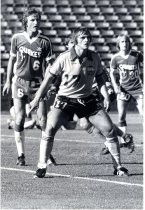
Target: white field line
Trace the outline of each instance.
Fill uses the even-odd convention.
[[[58,177],[62,177],[76,179],[90,181],[101,182],[120,185],[130,186],[143,187],[143,185],[142,184],[132,183],[125,182],[115,181],[107,180],[103,179],[91,178],[87,177],[75,176],[62,174],[52,173],[46,173],[46,175],[51,176]],[[3,170],[16,171],[30,173],[35,173],[35,171],[30,170],[26,170],[22,169],[12,168],[0,167]]]
[[[55,141],[68,142],[73,142],[84,143],[89,144],[87,143],[91,144],[90,143],[96,144],[100,144],[101,143],[102,145],[103,141],[104,140],[101,141],[97,141],[99,140],[93,141],[94,140],[87,141],[87,139],[83,140],[78,139],[80,140],[73,139],[75,140],[71,139],[63,139],[55,138]],[[5,138],[14,138],[14,135],[1,135],[1,139],[2,137]],[[34,137],[30,137],[32,136],[28,137],[24,137],[27,139],[38,140],[40,140],[41,136],[40,138]],[[143,145],[141,144],[136,144],[135,142],[135,146],[139,147],[143,147]]]

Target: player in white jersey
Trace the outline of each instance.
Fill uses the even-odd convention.
[[[102,133],[90,122],[89,121],[86,117],[84,117],[79,119],[79,125],[90,134],[95,138],[99,136],[100,137],[104,139],[104,137]],[[122,143],[121,146],[125,147],[130,149],[130,153],[134,151],[134,148],[133,137],[131,134],[125,133],[121,130],[115,125],[117,134],[117,136],[123,138],[124,142],[122,146]],[[107,89],[111,103],[112,102],[116,99],[116,94],[113,89],[110,76],[108,71],[104,68],[104,78]],[[64,41],[64,43],[67,49],[72,49],[70,48],[74,47],[74,38],[71,34],[71,36],[66,38]],[[97,100],[103,100],[100,93],[99,92],[98,87],[96,82],[94,81],[92,88],[93,90],[93,94],[95,94],[95,97],[99,99]],[[106,145],[104,145],[106,146],[102,149],[101,154],[104,155],[109,154],[109,151]]]
[[[63,53],[58,57],[49,70],[40,87],[35,96],[34,100],[30,104],[32,110],[37,106],[39,102],[46,92],[49,85],[56,76],[61,74],[61,83],[59,87],[58,93],[55,101],[53,109],[50,111],[47,119],[47,123],[45,131],[45,136],[42,137],[40,145],[40,149],[38,167],[34,177],[42,178],[45,176],[46,172],[47,161],[51,153],[53,145],[54,137],[57,131],[61,125],[65,122],[69,120],[70,116],[76,114],[80,118],[85,117],[96,127],[101,131],[106,138],[107,145],[111,154],[113,162],[114,169],[114,175],[128,175],[128,170],[122,166],[120,158],[120,153],[119,144],[117,136],[115,127],[107,113],[104,108],[109,109],[110,102],[104,81],[103,76],[103,71],[100,59],[97,53],[88,49],[91,41],[91,35],[89,31],[85,28],[79,28],[74,32],[75,42],[75,46],[69,50]],[[95,77],[100,91],[104,98],[104,107],[96,98],[92,93],[92,84]]]
[[[52,49],[50,40],[44,35],[39,32],[39,28],[41,19],[41,13],[35,9],[31,8],[24,12],[23,19],[24,31],[20,33],[14,34],[11,41],[11,45],[10,56],[7,69],[7,77],[6,82],[3,89],[3,94],[8,93],[10,90],[12,84],[12,95],[14,103],[15,115],[15,127],[14,129],[15,139],[18,155],[17,165],[25,165],[25,148],[24,139],[25,141],[24,133],[25,111],[25,106],[33,97],[35,93],[39,87],[42,80],[43,80],[44,70],[45,64],[48,63],[51,58],[52,54]],[[39,107],[37,111],[37,114],[42,131],[42,134],[44,130],[46,125],[46,118],[47,112],[44,99],[39,102]],[[14,76],[12,81],[14,65],[16,62],[16,66]]]
[[[141,52],[132,49],[130,38],[126,35],[119,35],[117,41],[117,45],[119,49],[119,52],[114,55],[111,60],[110,69],[110,74],[113,86],[115,91],[117,95],[117,104],[119,119],[119,126],[125,133],[127,130],[126,116],[129,103],[132,99],[135,103],[137,108],[140,114],[143,115],[143,84],[142,77],[143,73],[142,70],[143,56]],[[119,76],[119,80],[118,82],[118,78]]]

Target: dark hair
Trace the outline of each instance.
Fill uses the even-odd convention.
[[[121,38],[125,38],[129,43],[129,49],[131,49],[132,44],[130,39],[128,35],[124,34],[122,34],[118,36],[117,39],[117,47],[120,49],[119,45],[120,41]]]
[[[73,31],[73,37],[76,44],[77,38],[78,36],[82,34],[83,35],[87,35],[90,39],[91,42],[92,37],[90,32],[87,28],[83,27],[79,28],[77,28],[77,29]]]
[[[41,12],[37,10],[34,8],[28,8],[23,14],[22,22],[25,30],[26,30],[27,26],[27,17],[28,17],[33,14],[36,14],[37,15],[39,20],[41,20]]]

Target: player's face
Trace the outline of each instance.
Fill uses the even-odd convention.
[[[38,16],[39,15],[33,14],[27,17],[27,31],[36,32],[38,31],[40,23],[40,20]]]
[[[121,51],[128,51],[130,46],[130,44],[128,40],[124,37],[123,36],[120,40],[119,45]]]
[[[81,35],[77,36],[77,44],[80,48],[85,49],[87,49],[89,47],[90,43],[90,37],[89,36],[84,34],[79,34]]]

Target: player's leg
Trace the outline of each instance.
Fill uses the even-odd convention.
[[[140,115],[143,116],[144,111],[143,110],[143,96],[140,96],[140,97],[136,99],[136,106],[138,110]]]
[[[32,113],[29,113],[29,104],[27,103],[25,107],[26,114],[25,119],[24,128],[27,129],[31,129],[35,126],[36,122],[36,120],[32,118]]]
[[[46,172],[47,162],[51,154],[53,146],[54,138],[55,134],[60,127],[62,125],[67,121],[69,120],[69,116],[64,112],[59,109],[53,108],[52,109],[48,114],[47,117],[47,121],[46,128],[44,134],[41,139],[40,144],[39,160],[38,165],[38,169],[34,177],[44,178]]]
[[[14,102],[15,118],[15,122],[14,131],[15,139],[18,155],[18,159],[17,164],[20,165],[25,165],[25,141],[24,130],[25,114],[25,100],[21,100],[14,98]]]
[[[125,176],[126,175],[128,174],[126,168],[125,171],[121,164],[120,156],[120,152],[119,143],[115,127],[111,120],[109,116],[104,110],[105,109],[101,109],[98,113],[89,117],[89,121],[96,127],[97,127],[106,138],[106,144],[112,157],[114,167],[118,172],[118,174],[123,172],[119,172],[123,170]]]
[[[118,113],[119,123],[119,127],[125,134],[127,130],[126,126],[127,128],[126,119],[126,115],[128,106],[128,102],[123,100],[117,100],[117,107]]]

